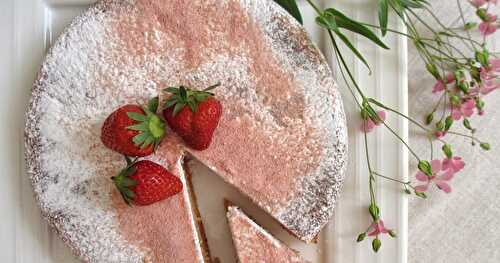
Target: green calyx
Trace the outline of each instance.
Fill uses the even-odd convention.
[[[208,98],[215,95],[210,91],[220,86],[220,83],[218,83],[200,91],[194,90],[184,86],[176,87],[171,87],[164,89],[164,91],[173,94],[166,101],[163,108],[169,108],[173,106],[174,108],[173,112],[173,116],[177,115],[185,106],[189,106],[193,112],[196,112],[199,103],[204,101]]]
[[[133,166],[138,159],[132,160],[126,156],[125,158],[127,162],[127,167],[124,169],[116,176],[111,177],[115,185],[119,191],[122,197],[127,205],[131,205],[135,197],[135,193],[130,188],[138,184],[134,179],[130,178],[136,171],[136,170]]]
[[[137,124],[127,127],[129,130],[140,131],[133,139],[134,144],[142,149],[154,145],[155,150],[160,143],[165,133],[165,124],[163,120],[156,114],[158,107],[159,102],[159,98],[156,97],[149,101],[147,108],[144,109],[145,114],[135,113],[137,112],[131,112],[127,113],[128,117],[138,122]]]

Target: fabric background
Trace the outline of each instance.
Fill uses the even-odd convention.
[[[466,168],[454,178],[451,184],[453,189],[452,193],[446,194],[434,187],[429,192],[427,201],[417,198],[410,198],[409,209],[409,263],[454,263],[469,262],[473,263],[494,262],[500,262],[500,233],[498,229],[500,223],[500,90],[488,96],[486,100],[486,113],[484,117],[477,116],[472,119],[473,125],[478,128],[478,137],[490,143],[493,149],[487,153],[477,146],[472,148],[470,140],[449,135],[445,138],[453,145],[453,150],[455,154],[463,157],[466,163]],[[414,47],[410,45],[409,50],[409,109],[410,115],[418,120],[422,120],[429,110],[429,102],[434,102],[438,99],[431,91],[435,81],[425,71],[425,67]],[[456,1],[452,0],[431,1],[436,14],[449,26],[457,27],[462,25]],[[410,130],[411,144],[418,153],[429,159],[430,147],[428,140],[417,127],[412,126]],[[464,0],[460,0],[464,8],[466,20],[477,21],[472,7]],[[491,39],[491,44],[495,47],[495,51],[500,51],[498,44],[500,37],[499,31]],[[416,160],[411,160],[410,165],[410,175],[413,182],[416,169]],[[435,145],[434,154],[441,154],[439,145]],[[423,15],[424,20],[431,21],[431,17]],[[435,28],[439,28],[438,23],[431,23]],[[494,13],[500,14],[498,7]],[[461,123],[454,128],[460,128]],[[420,24],[421,29],[425,28]]]

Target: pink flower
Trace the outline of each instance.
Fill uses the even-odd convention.
[[[372,231],[367,235],[370,236],[377,236],[380,234],[385,234],[389,233],[390,230],[386,229],[384,225],[384,223],[382,219],[380,219],[375,222],[373,222],[368,231]]]
[[[469,117],[473,115],[476,105],[475,100],[471,99],[468,99],[459,106],[452,106],[451,113],[452,118],[455,120],[459,120],[463,117]]]
[[[415,187],[415,191],[420,193],[425,192],[428,190],[430,183],[434,183],[438,188],[446,193],[451,193],[451,187],[447,182],[453,178],[454,174],[453,169],[444,170],[442,164],[441,160],[432,160],[431,162],[432,172],[432,176],[428,176],[419,170],[416,175],[416,179],[421,182],[424,182],[424,184]]]
[[[485,37],[492,34],[496,32],[497,28],[496,29],[496,24],[497,16],[495,15],[490,14],[486,14],[487,18],[482,22],[480,23],[479,28],[480,31],[483,36]]]
[[[446,89],[447,84],[451,84],[455,79],[454,75],[452,73],[448,73],[446,77],[446,82],[445,84],[443,80],[438,80],[436,84],[435,84],[432,92],[435,93],[443,91]]]
[[[446,134],[446,132],[440,131],[436,131],[435,134],[436,138],[441,138],[445,136]]]
[[[450,159],[449,158],[445,158],[442,162],[442,169],[446,171],[446,170],[450,169],[453,170],[454,173],[456,173],[460,171],[465,167],[465,163],[462,159],[461,157],[454,157]]]
[[[497,1],[499,0],[469,0],[469,1],[474,7],[478,8],[486,4],[487,3],[497,4]]]
[[[499,88],[500,88],[500,84],[498,82],[498,78],[500,74],[500,59],[490,59],[489,62],[489,66],[487,67],[482,67],[480,71],[481,84],[480,84],[478,92],[485,95]]]
[[[361,129],[361,130],[366,133],[371,132],[373,129],[381,124],[381,122],[375,122],[370,118],[368,117],[363,123]],[[385,121],[386,117],[386,113],[384,111],[380,111],[376,113],[380,119],[380,120]]]

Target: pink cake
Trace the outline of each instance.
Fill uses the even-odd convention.
[[[306,261],[299,256],[296,252],[274,237],[253,221],[237,207],[233,206],[229,206],[227,209],[227,216],[238,258],[238,262],[243,263],[252,263],[269,262],[273,258],[272,262],[279,263],[302,263]]]
[[[35,83],[26,121],[26,152],[27,166],[42,213],[79,258],[87,262],[205,262],[207,257],[189,186],[183,167],[185,155],[197,159],[247,196],[294,235],[305,241],[312,241],[331,217],[344,177],[347,135],[341,100],[327,63],[301,26],[272,0],[105,0],[97,3],[72,23],[54,44],[44,61]],[[200,152],[190,150],[170,131],[153,159],[181,178],[185,185],[183,194],[147,207],[128,207],[123,204],[110,179],[124,165],[121,156],[105,148],[100,141],[100,128],[106,116],[119,106],[127,103],[144,102],[168,86],[187,85],[197,88],[203,88],[219,82],[223,85],[216,90],[225,110],[210,149]]]

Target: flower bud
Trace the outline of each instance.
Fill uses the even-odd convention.
[[[368,111],[364,108],[361,110],[361,116],[363,120],[367,120],[369,117]]]
[[[434,113],[431,113],[427,115],[426,119],[426,123],[427,125],[431,124],[434,118]]]
[[[491,147],[489,143],[481,143],[480,146],[483,150],[488,151],[492,148]]]
[[[448,116],[445,121],[445,131],[448,131],[452,126],[454,122],[453,118],[450,116]]]
[[[397,236],[396,232],[393,230],[389,230],[388,233],[391,237],[396,238]]]
[[[380,211],[377,205],[373,203],[372,203],[369,208],[369,211],[372,218],[374,222],[375,221],[379,220],[379,217]]]
[[[409,195],[411,195],[412,194],[410,190],[406,188],[405,190],[404,188],[404,192]]]
[[[421,192],[419,192],[415,191],[415,195],[421,198],[426,199],[427,197],[425,193]]]
[[[442,121],[440,121],[436,123],[436,127],[439,131],[443,131],[445,127],[445,123]]]
[[[463,122],[463,126],[469,130],[471,130],[472,132],[473,129],[471,125],[469,120],[468,119],[464,119]]]
[[[485,49],[482,51],[476,51],[475,53],[475,57],[476,61],[478,61],[482,66],[487,67],[489,66],[489,52]]]
[[[467,22],[464,26],[464,30],[469,30],[474,29],[477,25],[477,23],[473,22]]]
[[[357,240],[358,243],[364,240],[366,236],[366,232],[364,233],[362,233],[358,235]]]
[[[482,100],[478,98],[477,100],[476,98],[476,108],[481,111],[482,110],[483,110],[485,106],[485,102]]]
[[[378,252],[381,246],[381,241],[377,238],[375,238],[372,242],[372,247],[375,252]]]
[[[457,86],[457,88],[463,92],[463,93],[468,94],[469,94],[469,84],[467,82],[463,81],[464,82],[460,82]]]
[[[478,10],[477,8],[476,15],[483,21],[487,21],[488,19],[487,10],[483,8],[479,8]]]
[[[433,175],[432,168],[429,162],[424,160],[421,160],[418,165],[418,169],[422,172],[428,176],[432,176]]]
[[[444,146],[443,144],[442,150],[446,156],[447,158],[451,159],[453,156],[452,149],[451,151],[451,146],[449,144],[445,144]]]
[[[458,106],[462,103],[461,102],[460,98],[456,95],[452,95],[450,98],[450,100],[452,104],[452,105],[457,106]]]
[[[429,73],[434,76],[437,80],[441,80],[441,77],[435,64],[427,64],[426,67]]]

